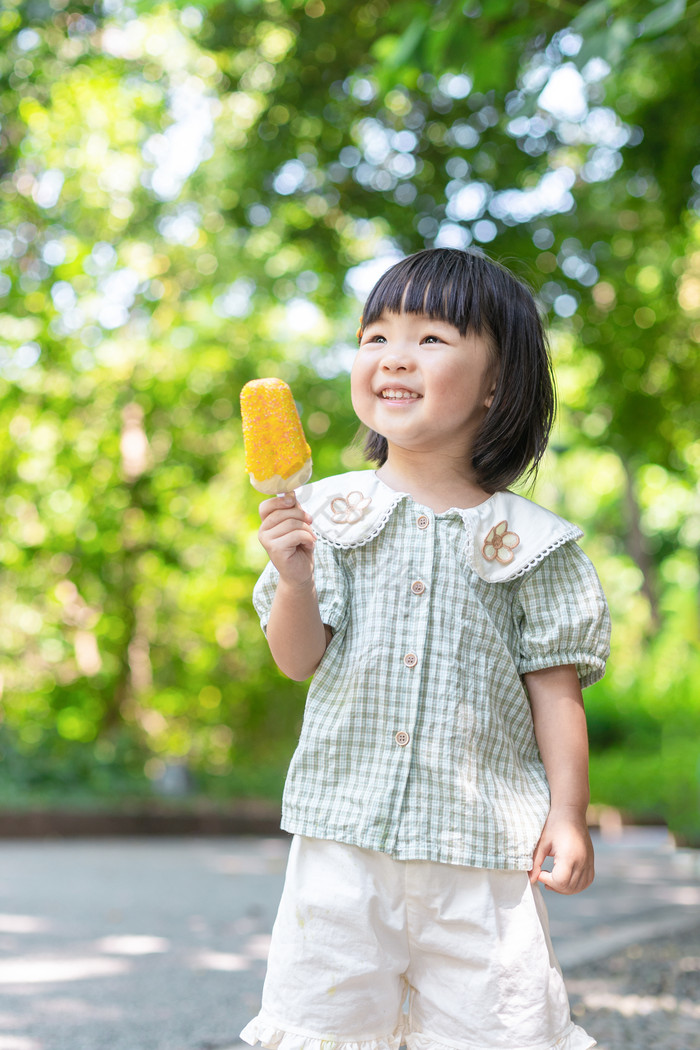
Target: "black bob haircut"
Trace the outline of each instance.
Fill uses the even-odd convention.
[[[493,401],[475,438],[471,461],[476,480],[485,490],[493,492],[504,489],[524,475],[534,475],[547,444],[555,415],[556,399],[553,376],[545,334],[531,290],[504,267],[479,252],[447,248],[426,249],[397,262],[379,280],[368,297],[362,317],[361,330],[387,312],[424,314],[454,325],[462,335],[472,332],[487,339],[498,374]],[[364,446],[365,457],[381,466],[387,460],[388,446],[385,437],[369,429]]]

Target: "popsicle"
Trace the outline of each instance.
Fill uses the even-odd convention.
[[[287,383],[277,378],[263,378],[245,383],[240,396],[245,455],[245,468],[255,489],[269,495],[286,493],[306,483],[311,475],[312,467],[311,450],[307,443],[290,388]]]

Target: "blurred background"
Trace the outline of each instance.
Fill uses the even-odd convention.
[[[0,810],[115,808],[159,801],[178,808],[249,798],[278,800],[302,715],[305,686],[285,680],[273,667],[249,597],[266,558],[256,539],[258,497],[244,472],[237,394],[248,379],[275,374],[291,382],[314,457],[315,477],[361,467],[347,382],[363,298],[381,272],[404,254],[429,246],[477,246],[533,284],[549,323],[561,405],[552,446],[531,496],[584,527],[583,546],[599,570],[614,616],[613,652],[607,677],[586,693],[591,738],[593,802],[638,821],[666,821],[680,842],[700,844],[700,656],[698,650],[700,239],[699,3],[692,0],[437,0],[239,0],[186,2],[3,0],[0,15]]]

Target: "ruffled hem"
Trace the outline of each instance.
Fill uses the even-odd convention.
[[[526,673],[556,666],[571,664],[575,665],[582,689],[587,688],[604,677],[606,665],[605,660],[592,653],[578,650],[576,651],[549,653],[544,655],[523,660],[518,663],[518,671],[521,675]]]
[[[262,1046],[274,1050],[334,1050],[338,1048],[345,1050],[397,1050],[405,1040],[401,1026],[387,1037],[357,1041],[345,1041],[329,1036],[323,1038],[300,1031],[279,1028],[259,1015],[246,1025],[240,1034],[240,1038],[251,1045],[260,1042]],[[570,1050],[583,1050],[578,1046]]]
[[[509,1050],[589,1050],[597,1045],[596,1040],[591,1037],[580,1027],[572,1023],[562,1036],[553,1043],[529,1044],[525,1046],[509,1046]],[[492,1047],[479,1046],[475,1044],[460,1042],[450,1043],[428,1034],[421,1033],[407,1034],[405,1040],[408,1050],[492,1050]]]

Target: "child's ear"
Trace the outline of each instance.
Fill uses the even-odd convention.
[[[484,402],[484,406],[488,409],[490,409],[494,399],[498,376],[494,377],[490,391]]]

